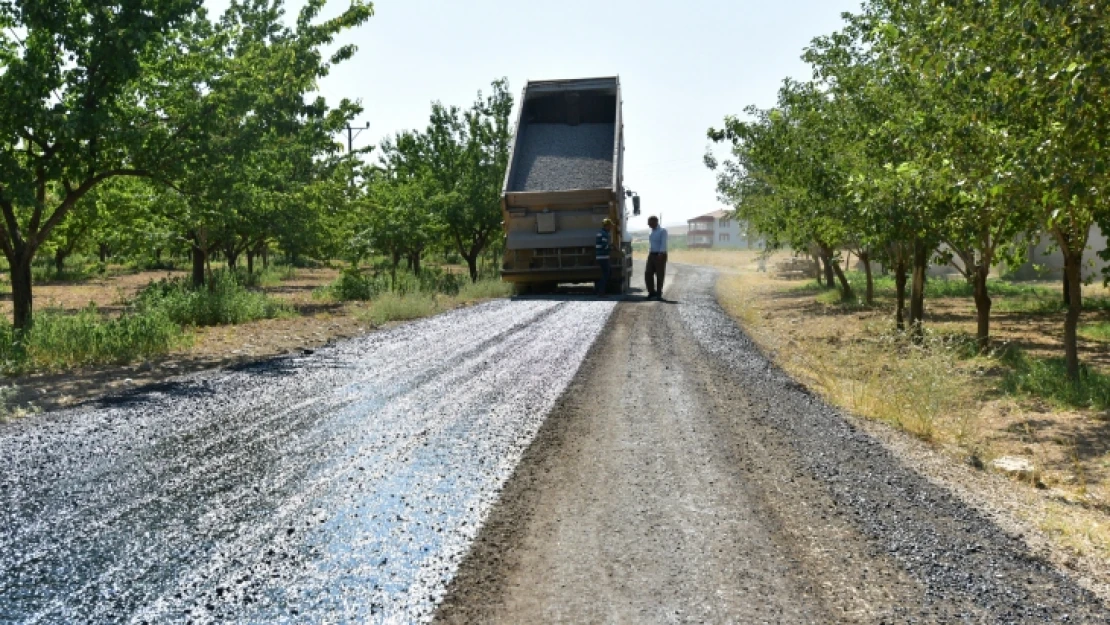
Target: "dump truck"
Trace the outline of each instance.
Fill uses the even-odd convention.
[[[611,274],[608,282],[611,293],[624,293],[629,289],[632,271],[632,250],[625,199],[632,198],[635,214],[639,215],[639,196],[624,188],[622,104],[619,77],[562,80],[528,81],[521,99],[501,199],[505,239],[502,277],[520,293],[551,291],[560,284],[591,282],[600,278],[600,269],[595,258],[595,238],[605,219],[611,219]]]

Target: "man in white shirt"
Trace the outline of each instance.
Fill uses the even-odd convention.
[[[662,299],[662,295],[667,261],[667,232],[665,228],[661,228],[657,217],[653,216],[648,219],[648,224],[651,229],[649,237],[649,252],[646,264],[645,278],[649,299]]]

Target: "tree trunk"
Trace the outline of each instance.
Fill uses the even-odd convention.
[[[816,254],[811,254],[811,258],[813,261],[813,268],[814,272],[813,276],[817,281],[820,284],[822,280],[823,273],[822,272],[822,264],[820,256]]]
[[[248,275],[253,275],[254,261],[254,251],[248,248],[245,252],[246,256],[247,266],[247,271]]]
[[[469,272],[472,282],[477,282],[479,273],[477,264],[478,260],[478,253],[463,256],[467,262]]]
[[[69,253],[60,248],[55,251],[54,258],[55,271],[57,275],[63,274],[66,259]]]
[[[409,262],[411,271],[416,275],[419,276],[421,272],[421,252],[417,251],[411,253],[409,257]]]
[[[859,261],[863,264],[866,279],[865,298],[865,303],[869,306],[873,305],[874,293],[873,275],[869,252],[861,252],[859,255]]]
[[[841,296],[844,301],[850,301],[855,299],[855,294],[839,263],[834,260],[832,263],[836,276],[841,285]]]
[[[831,253],[827,253],[823,251],[820,257],[823,265],[824,279],[825,283],[824,286],[828,288],[835,288],[833,263]]]
[[[391,276],[391,291],[396,291],[396,281],[397,269],[399,265],[401,258],[400,252],[395,251],[392,253]]]
[[[896,287],[896,324],[899,331],[905,331],[905,312],[906,288],[908,280],[907,269],[904,258],[899,258],[896,262],[894,266]]]
[[[101,264],[106,263],[108,255],[109,249],[107,244],[103,243],[99,243],[98,248],[99,260]]]
[[[1066,269],[1063,273],[1062,283],[1063,289],[1063,302],[1066,307],[1070,307],[1070,290],[1069,279]]]
[[[924,337],[924,328],[923,330],[925,287],[929,248],[919,243],[914,246],[913,255],[913,267],[910,306],[910,322],[912,335],[915,342],[920,343]]]
[[[1079,383],[1080,365],[1078,356],[1077,331],[1082,307],[1081,276],[1082,254],[1065,252],[1064,257],[1065,265],[1064,270],[1068,286],[1068,298],[1069,306],[1066,313],[1064,335],[1067,375],[1072,382]]]
[[[237,267],[238,253],[231,248],[227,248],[224,253],[226,258],[228,269],[234,269]]]
[[[264,269],[268,268],[269,252],[268,245],[263,244],[260,251],[263,263],[263,267]]]
[[[194,242],[191,249],[192,263],[192,269],[191,280],[193,287],[197,289],[202,288],[205,284],[205,278],[206,254],[204,249],[201,246]]]
[[[990,268],[981,264],[974,268],[973,276],[974,297],[977,319],[977,340],[979,353],[984,354],[990,349],[990,314],[992,306],[992,300],[989,294],[987,280]]]
[[[21,244],[17,249],[15,258],[9,258],[13,305],[13,326],[17,329],[29,329],[32,323],[32,307],[33,301],[32,290],[32,261],[34,254]]]

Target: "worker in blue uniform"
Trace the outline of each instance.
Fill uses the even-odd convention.
[[[602,296],[606,294],[607,290],[611,267],[610,262],[611,238],[610,229],[612,226],[612,221],[607,218],[602,221],[602,226],[597,233],[595,237],[595,258],[601,272],[601,277],[595,284],[595,293]]]

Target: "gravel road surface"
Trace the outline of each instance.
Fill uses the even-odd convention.
[[[599,301],[563,297],[492,302],[343,343],[309,354],[193,377],[87,408],[35,416],[0,426],[0,623],[283,623],[468,622],[766,622],[770,623],[1109,622],[1105,607],[975,511],[894,459],[883,447],[768,364],[713,299],[713,272],[675,265],[665,302]]]
[[[315,623],[412,622],[428,616],[505,480],[615,307],[615,302],[500,301],[458,311],[323,349],[314,354],[191,378],[90,409],[35,416],[0,426],[0,623]]]
[[[671,302],[622,304],[523,457],[453,581],[437,616],[441,622],[788,623],[1110,623],[1110,615],[1095,597],[1026,552],[1024,546],[974,510],[897,461],[883,447],[772,366],[718,306],[714,298],[712,271],[678,266],[665,294]]]

